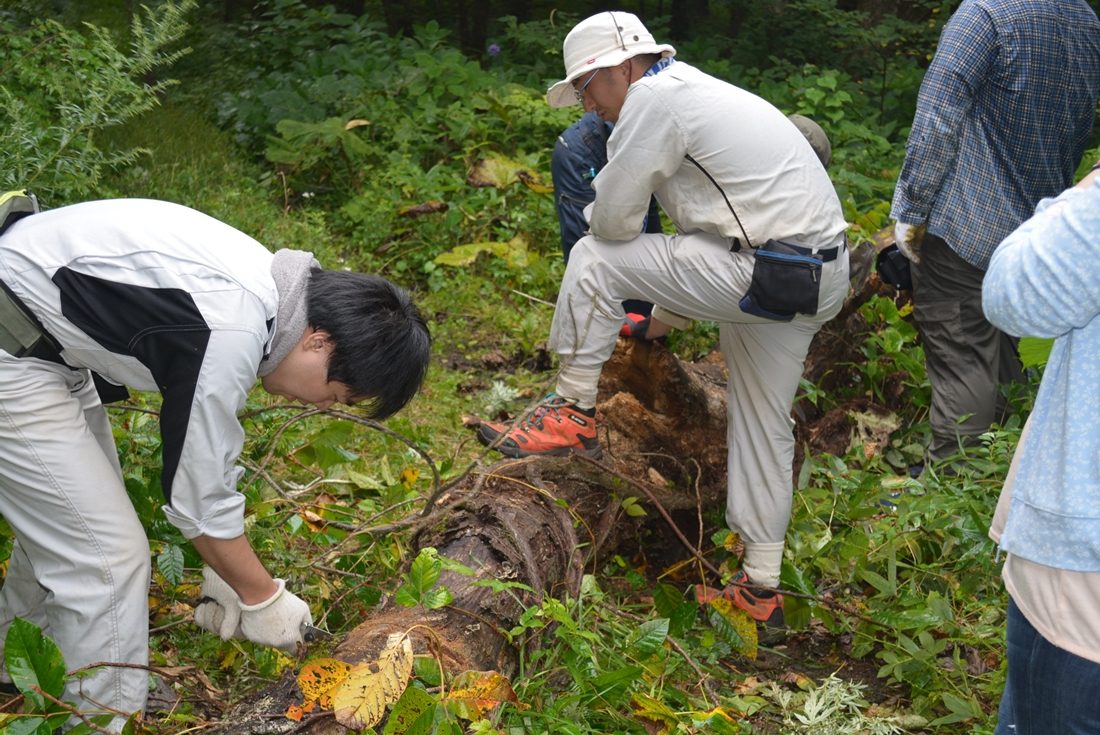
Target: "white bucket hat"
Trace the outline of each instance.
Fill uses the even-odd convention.
[[[578,103],[571,83],[584,73],[600,68],[613,67],[632,57],[643,54],[660,54],[664,57],[675,56],[675,48],[667,44],[658,44],[635,14],[617,11],[606,11],[590,17],[577,24],[566,37],[563,44],[563,55],[566,72],[566,77],[549,88],[547,95],[547,103],[553,107],[565,107]]]

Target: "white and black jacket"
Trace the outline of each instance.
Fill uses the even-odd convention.
[[[243,429],[237,419],[273,337],[279,296],[271,272],[272,254],[258,242],[226,224],[194,210],[171,203],[136,198],[87,202],[44,212],[19,220],[0,240],[0,277],[59,343],[64,363],[75,368],[88,368],[114,383],[162,394],[163,483],[166,516],[188,539],[200,535],[229,539],[243,534],[244,497],[235,488],[241,471],[235,466],[243,445]]]

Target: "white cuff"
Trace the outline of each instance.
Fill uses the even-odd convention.
[[[558,375],[555,392],[560,396],[575,403],[578,408],[585,409],[594,408],[597,400],[598,386],[602,366],[595,368],[580,368],[572,366],[567,366],[562,368]]]
[[[741,567],[746,573],[751,581],[757,585],[774,588],[779,586],[780,577],[784,546],[784,543],[753,543],[746,541]]]
[[[688,318],[670,311],[659,305],[654,305],[651,316],[655,319],[668,325],[676,329],[683,330],[689,328],[692,324],[692,320]]]
[[[272,596],[265,600],[252,605],[240,604],[241,611],[252,612],[261,610],[273,604],[277,599],[285,593],[285,580],[281,579],[275,579],[277,586],[277,590]]]

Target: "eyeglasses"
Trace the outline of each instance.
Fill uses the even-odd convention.
[[[588,78],[583,85],[578,88],[574,87],[574,92],[577,102],[583,102],[584,94],[589,85],[602,68],[602,67],[595,70]]]

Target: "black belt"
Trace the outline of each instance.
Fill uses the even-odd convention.
[[[843,243],[839,246],[815,251],[811,248],[794,244],[787,241],[783,241],[785,245],[789,247],[799,254],[814,257],[819,257],[823,263],[831,262],[836,259],[841,252],[846,248],[847,242],[846,234]],[[740,238],[734,237],[731,241],[730,251],[735,253],[740,251],[741,247],[741,243]]]
[[[846,243],[832,248],[820,249],[815,252],[812,248],[787,243],[794,251],[802,255],[813,256],[819,257],[823,263],[831,262],[836,259],[846,246]]]

